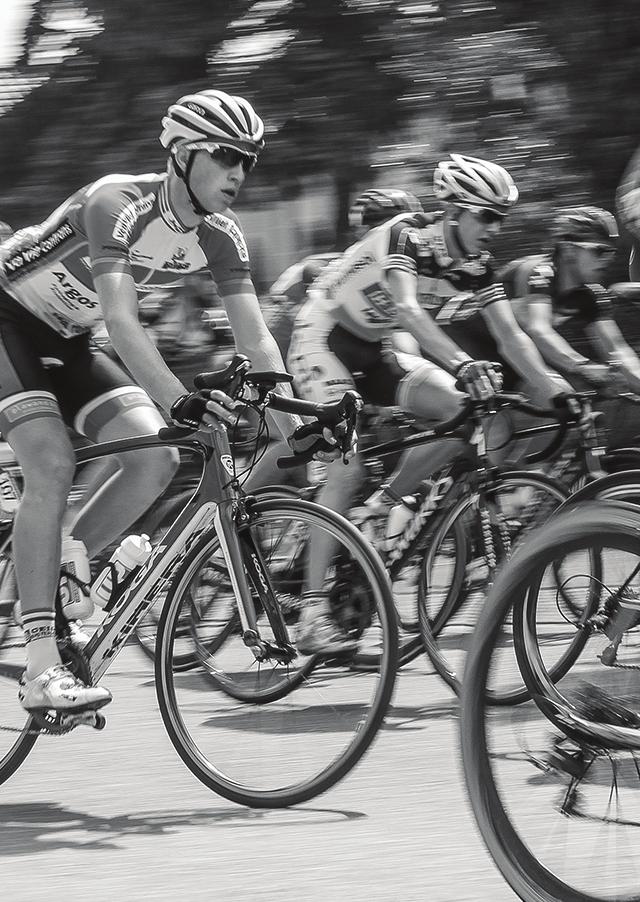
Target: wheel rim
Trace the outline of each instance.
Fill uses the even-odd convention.
[[[375,602],[377,620],[385,638],[377,671],[360,673],[349,668],[348,661],[320,665],[314,658],[302,658],[297,668],[274,668],[261,683],[254,665],[254,682],[245,682],[240,691],[230,691],[229,680],[241,683],[240,676],[251,672],[251,652],[242,644],[237,630],[198,671],[180,676],[170,669],[172,631],[188,588],[192,587],[203,560],[218,551],[215,538],[185,570],[168,604],[163,629],[163,651],[158,663],[159,690],[167,703],[161,707],[172,738],[187,765],[208,785],[229,797],[255,804],[311,797],[340,777],[367,747],[388,705],[397,658],[394,621],[379,589]],[[285,525],[289,537],[297,524],[316,529],[322,527],[338,537],[332,521],[317,513],[317,505],[260,502],[260,528],[253,528],[254,536],[263,528],[281,532]],[[368,550],[358,545],[350,549],[351,558],[370,580],[376,575],[371,566]],[[274,564],[267,552],[267,542],[259,543],[267,564]],[[286,569],[273,580],[277,592],[279,578],[286,582]]]

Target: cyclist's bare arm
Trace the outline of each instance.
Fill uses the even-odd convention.
[[[587,329],[588,334],[602,355],[602,360],[606,362],[614,361],[616,369],[622,374],[630,390],[636,393],[640,393],[640,359],[624,339],[616,322],[610,319],[604,319],[593,322]]]
[[[580,368],[590,364],[590,360],[577,352],[571,346],[553,327],[551,297],[536,294],[518,300],[519,313],[517,317],[522,328],[531,338],[544,359],[548,363],[563,374],[578,374]]]
[[[414,337],[427,356],[443,366],[447,371],[454,372],[464,363],[471,359],[437,324],[428,312],[422,309],[417,299],[417,278],[414,274],[401,270],[391,268],[386,272],[388,286],[393,296],[398,325]]]
[[[540,392],[548,397],[553,397],[560,389],[557,377],[553,380],[548,373],[548,368],[535,343],[518,324],[510,303],[505,297],[483,308],[482,314],[503,358],[522,378],[536,387]],[[571,388],[567,382],[565,390],[570,392]]]
[[[253,370],[286,372],[286,367],[277,344],[266,324],[257,297],[253,291],[245,290],[241,293],[231,294],[222,297],[238,352],[247,356],[251,362]],[[299,416],[274,411],[270,411],[284,438],[287,439],[302,422]],[[291,387],[282,383],[277,386],[277,392],[292,397]]]
[[[114,349],[136,381],[165,411],[169,411],[175,400],[188,391],[183,384],[169,369],[138,318],[138,299],[134,280],[130,273],[121,270],[94,275],[94,282],[103,313],[106,328]]]

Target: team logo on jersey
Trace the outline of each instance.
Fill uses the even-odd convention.
[[[453,322],[467,319],[477,312],[477,307],[473,304],[474,294],[468,293],[462,293],[446,299],[442,302],[443,298],[436,298],[432,296],[424,299],[421,296],[420,301],[425,307],[437,307],[440,302],[442,304],[435,315],[435,319],[439,323]]]
[[[536,289],[547,289],[552,281],[554,274],[553,267],[549,264],[538,264],[532,271],[529,277],[528,282],[529,287]]]
[[[392,297],[380,283],[374,283],[361,289],[369,304],[374,309],[366,312],[367,319],[372,322],[388,321],[392,319],[394,310],[394,303]]]
[[[327,268],[331,271],[325,275],[326,271],[322,273],[316,284],[316,286],[326,291],[330,296],[334,296],[341,287],[353,276],[362,270],[376,262],[375,258],[368,253],[363,256],[359,257],[350,265],[344,270],[334,270],[332,266]]]
[[[178,248],[174,254],[171,260],[167,261],[163,264],[162,268],[174,271],[182,271],[187,270],[191,267],[188,262],[185,262],[186,254],[186,250],[183,248]]]
[[[49,254],[53,252],[63,243],[73,237],[75,233],[69,222],[65,222],[49,235],[22,249],[17,253],[5,260],[2,265],[8,279],[18,274],[25,268],[34,263],[38,263]]]
[[[205,217],[205,222],[212,227],[226,233],[233,241],[237,251],[240,260],[245,263],[249,261],[249,256],[247,246],[242,231],[233,220],[220,214],[214,213]]]
[[[117,218],[112,234],[112,238],[125,245],[129,245],[134,228],[139,217],[151,211],[154,200],[154,195],[150,194],[126,205]]]

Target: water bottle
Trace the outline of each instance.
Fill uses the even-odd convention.
[[[121,583],[132,570],[143,565],[151,554],[152,548],[147,535],[143,534],[139,536],[133,535],[127,536],[116,549],[105,567],[96,578],[91,588],[91,594],[94,604],[102,608],[108,604],[112,596],[114,585],[113,581],[115,576],[116,586]]]
[[[21,498],[21,494],[17,484],[10,472],[6,469],[0,471],[0,512],[6,519],[12,519],[17,511]]]
[[[415,495],[402,496],[401,502],[393,506],[389,512],[385,532],[385,539],[384,546],[386,551],[390,551],[403,534],[406,527],[413,517],[418,507],[418,497]]]
[[[64,534],[62,539],[61,560],[61,575],[59,587],[59,591],[62,613],[67,620],[88,619],[93,612],[94,606],[89,590],[89,585],[91,577],[89,561],[86,547],[82,541],[73,539],[70,535]]]

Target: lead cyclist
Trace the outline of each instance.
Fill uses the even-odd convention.
[[[27,666],[19,687],[19,701],[26,710],[76,711],[97,708],[112,700],[108,688],[85,685],[62,664],[56,643],[54,605],[59,578],[62,520],[74,473],[74,457],[66,424],[95,442],[157,432],[165,423],[156,404],[177,424],[199,429],[220,420],[235,422],[234,402],[221,391],[190,392],[168,368],[138,319],[139,296],[152,289],[177,285],[186,273],[209,269],[225,307],[239,352],[247,355],[257,370],[284,370],[283,360],[262,316],[251,279],[249,257],[241,225],[230,208],[264,146],[264,124],[247,100],[214,89],[183,96],[170,106],[162,122],[161,143],[169,152],[166,172],[140,175],[109,175],[78,190],[39,225],[20,230],[0,246],[0,429],[15,453],[24,475],[24,496],[15,520],[13,546],[26,643]],[[123,455],[119,471],[79,513],[72,527],[73,537],[84,542],[90,557],[99,552],[142,514],[168,483],[179,461],[171,448]],[[294,452],[312,450],[320,460],[329,461],[340,455],[334,437],[319,426],[312,436],[299,437],[300,418],[280,413],[273,416]],[[132,376],[89,343],[90,330],[103,320],[115,351]],[[55,358],[61,365],[47,371],[41,358]]]

